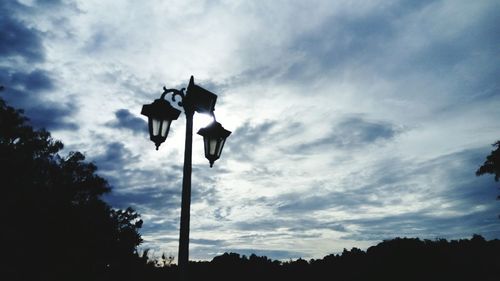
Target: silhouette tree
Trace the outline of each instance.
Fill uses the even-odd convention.
[[[39,280],[108,280],[126,276],[128,271],[132,270],[139,259],[136,248],[142,241],[138,231],[142,225],[139,215],[131,208],[124,210],[114,210],[100,197],[111,190],[107,181],[96,174],[97,167],[93,164],[85,162],[85,156],[78,152],[70,152],[68,156],[62,157],[57,153],[64,147],[61,142],[53,139],[48,131],[33,129],[21,110],[17,110],[7,105],[4,100],[0,99],[0,179],[1,185],[0,208],[0,219],[2,223],[2,243],[3,255],[2,276],[4,280],[30,280],[34,277]]]
[[[479,168],[476,172],[476,176],[480,176],[484,174],[493,174],[494,176],[495,181],[498,182],[500,178],[500,140],[495,143],[491,145],[497,148],[491,152],[486,158],[485,162]]]
[[[497,148],[491,152],[486,158],[485,162],[480,166],[476,172],[476,176],[480,176],[486,174],[492,174],[494,175],[494,179],[497,183],[498,182],[500,178],[500,140],[491,145]],[[498,195],[496,200],[500,200],[500,195]],[[500,219],[500,215],[498,215],[499,220]]]
[[[284,262],[273,261],[264,256],[251,255],[247,258],[236,253],[225,253],[216,257],[210,262],[190,262],[192,280],[300,280],[437,280],[498,280],[498,265],[500,261],[500,239],[488,241],[476,233],[471,239],[453,240],[449,242],[445,239],[429,240],[421,240],[417,238],[397,238],[384,241],[364,251],[358,248],[346,249],[341,253],[336,255],[328,255],[321,259],[307,261],[301,258]],[[172,271],[163,271],[164,275],[157,275],[161,279],[169,280],[174,276]]]

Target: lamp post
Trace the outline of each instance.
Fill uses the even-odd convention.
[[[220,123],[215,121],[214,109],[217,98],[217,95],[199,86],[194,84],[194,79],[192,75],[185,95],[183,87],[181,90],[163,88],[164,90],[160,98],[155,100],[152,104],[143,105],[141,113],[148,117],[148,123],[150,138],[155,144],[157,149],[167,138],[171,122],[179,117],[181,111],[173,107],[165,98],[167,94],[172,93],[171,98],[172,102],[176,102],[176,96],[180,97],[178,104],[183,108],[186,118],[186,127],[184,160],[182,194],[178,262],[180,276],[181,280],[187,280],[187,270],[189,258],[189,235],[190,213],[191,189],[192,155],[193,117],[195,112],[202,113],[208,113],[214,117],[214,122],[199,130],[198,134],[202,135],[204,139],[205,156],[210,161],[210,167],[212,167],[215,160],[219,158],[226,139],[232,133],[223,128]]]

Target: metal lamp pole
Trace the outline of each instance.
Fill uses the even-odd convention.
[[[192,149],[193,127],[193,121],[194,111],[190,109],[186,109],[190,106],[185,106],[186,126],[185,145],[184,160],[182,193],[180,227],[179,250],[178,257],[180,280],[187,280],[187,270],[189,258],[189,239],[190,217],[191,187],[192,161]]]
[[[172,107],[165,97],[168,93],[172,93],[171,101],[175,102],[176,97],[180,95],[181,101],[177,104],[183,107],[186,118],[186,126],[183,177],[181,210],[178,261],[180,280],[188,280],[189,244],[190,212],[191,190],[192,158],[193,122],[194,112],[207,113],[214,116],[214,109],[217,96],[211,92],[194,84],[194,79],[192,75],[188,87],[186,95],[183,88],[180,90],[163,88],[164,92],[159,99],[155,100],[152,104],[144,105],[140,114],[146,115],[148,119],[150,138],[155,144],[157,149],[166,140],[169,130],[171,122],[177,119],[180,113],[178,109]],[[226,139],[232,133],[223,128],[219,123],[214,121],[213,123],[202,129],[197,133],[203,136],[205,145],[205,155],[210,163],[211,168],[214,161],[219,158]]]

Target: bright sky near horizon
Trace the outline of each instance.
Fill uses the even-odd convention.
[[[44,127],[65,144],[64,153],[78,149],[99,166],[99,171],[114,187],[106,199],[114,208],[132,206],[142,215],[144,246],[156,252],[177,255],[185,121],[183,115],[173,123],[168,140],[156,151],[148,136],[145,116],[140,115],[141,107],[159,97],[163,88],[185,88],[192,74],[199,85],[219,95],[215,114],[224,127],[232,132],[220,158],[211,170],[204,156],[201,136],[194,135],[190,259],[203,260],[225,252],[254,253],[275,259],[318,258],[353,247],[363,248],[397,236],[428,238],[470,238],[475,232],[489,239],[500,238],[498,187],[491,176],[476,177],[474,173],[492,149],[491,144],[500,138],[500,1],[469,1],[373,1],[248,1],[226,0],[117,1],[105,0],[66,1],[0,0],[0,84],[6,87],[0,94],[10,105],[23,109],[36,127]],[[206,118],[195,116],[195,132],[206,123]]]

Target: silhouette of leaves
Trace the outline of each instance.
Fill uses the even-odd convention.
[[[141,264],[135,248],[143,241],[138,231],[142,226],[142,221],[133,209],[119,210],[113,209],[101,199],[102,195],[110,192],[111,188],[105,179],[96,174],[97,168],[94,164],[85,162],[85,156],[79,152],[71,152],[64,157],[58,154],[63,147],[61,142],[53,139],[48,131],[42,130],[34,130],[29,124],[22,111],[12,108],[0,99],[0,154],[1,162],[0,173],[2,192],[0,199],[0,218],[6,230],[4,234],[4,250],[9,256],[4,265],[8,270],[4,275],[9,280],[29,280],[35,278],[42,280],[114,280]],[[26,270],[29,253],[36,253],[37,260],[29,263],[30,270]]]
[[[492,146],[497,148],[491,152],[486,158],[486,160],[483,164],[476,172],[476,176],[480,176],[486,174],[493,174],[496,182],[500,179],[500,140],[495,143]]]

